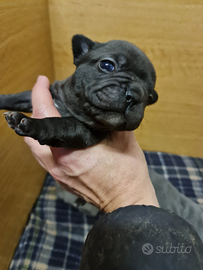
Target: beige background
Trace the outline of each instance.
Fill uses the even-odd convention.
[[[157,104],[147,108],[142,125],[136,132],[136,136],[143,149],[147,150],[162,151],[179,154],[203,157],[203,108],[202,104],[203,96],[203,1],[164,1],[90,0],[70,0],[0,0],[0,93],[11,93],[23,91],[31,88],[39,74],[46,74],[52,83],[54,79],[63,79],[70,75],[75,69],[72,63],[71,38],[74,34],[79,33],[86,35],[94,40],[102,42],[114,39],[125,39],[135,44],[145,52],[153,63],[157,72],[157,82],[156,89],[159,94],[159,100]],[[22,138],[18,137],[12,130],[8,128],[3,117],[0,117],[1,134],[0,139],[0,217],[1,221],[0,230],[0,269],[7,269],[9,263],[31,208],[41,188],[45,173],[38,165],[25,145]]]
[[[19,92],[22,90],[30,90],[39,74],[46,74],[50,79],[54,78],[51,46],[50,39],[48,7],[47,1],[6,1],[0,1],[0,94]],[[0,269],[6,270],[12,257],[20,236],[28,218],[28,215],[41,189],[45,173],[36,162],[22,138],[16,135],[12,130],[8,128],[1,111],[0,114],[0,128],[1,132],[0,139]]]

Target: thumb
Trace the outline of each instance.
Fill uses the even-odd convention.
[[[38,118],[51,117],[60,117],[60,115],[56,108],[55,108],[51,94],[49,90],[50,84],[48,78],[44,76],[39,76],[36,83],[33,88],[32,93],[32,100],[33,112],[32,117]]]
[[[48,78],[44,76],[39,76],[36,83],[33,88],[32,93],[32,100],[33,112],[32,117],[37,118],[55,117],[59,117],[61,116],[56,108],[55,108],[51,94],[49,90],[50,84]],[[52,153],[56,159],[59,157],[65,155],[68,149],[50,147]],[[31,146],[38,147],[37,142],[33,142],[33,140],[27,140],[26,143]]]

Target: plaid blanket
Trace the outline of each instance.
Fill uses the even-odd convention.
[[[56,193],[56,186],[55,182],[51,176],[47,174],[43,188],[30,214],[29,220],[20,240],[9,268],[11,270],[70,270],[78,270],[79,266],[81,253],[84,241],[88,233],[92,226],[98,218],[99,214],[94,217],[85,215],[72,206],[57,198]],[[158,152],[145,152],[146,159],[149,167],[153,169],[158,173],[162,175],[168,180],[182,193],[196,202],[203,205],[203,158],[193,158],[185,156],[181,156]]]

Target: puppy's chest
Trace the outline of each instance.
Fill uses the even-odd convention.
[[[68,109],[67,108],[61,100],[57,99],[53,99],[54,105],[59,112],[62,117],[70,117],[72,116]]]

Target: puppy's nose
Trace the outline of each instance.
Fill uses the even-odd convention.
[[[133,83],[126,87],[125,97],[126,99],[126,103],[128,107],[130,104],[134,104],[134,105],[144,101],[145,96],[144,94],[144,90],[140,84],[136,82],[133,82]]]
[[[127,90],[126,93],[126,99],[127,103],[131,103],[133,100],[132,95],[130,90]]]
[[[126,103],[128,107],[130,104],[136,104],[140,102],[140,98],[138,93],[129,89],[126,91]]]

